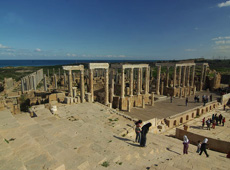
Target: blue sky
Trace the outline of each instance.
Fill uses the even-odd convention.
[[[230,58],[230,0],[19,0],[2,0],[0,4],[0,59],[90,59],[131,60],[179,59],[200,58],[198,57],[212,58],[223,57]]]

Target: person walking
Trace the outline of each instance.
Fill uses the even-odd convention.
[[[212,123],[212,128],[215,129],[216,124],[216,120],[214,119]]]
[[[203,155],[202,154],[204,151],[206,155],[208,158],[209,156],[206,150],[207,148],[208,143],[207,145],[208,140],[209,139],[205,138],[202,143],[201,146],[201,150],[199,155]]]
[[[205,122],[205,116],[202,120],[202,130],[204,128]]]
[[[202,144],[200,141],[199,139],[197,147],[197,151],[195,152],[200,153],[201,148],[201,144]]]
[[[207,126],[207,130],[210,130],[210,125],[211,123],[209,118],[206,122]]]
[[[221,126],[223,116],[220,114],[219,117],[219,123]]]
[[[187,136],[185,134],[183,137],[183,147],[184,145],[183,150],[183,154],[188,154],[189,140]]]
[[[145,124],[142,128],[141,135],[141,137],[140,146],[143,147],[147,146],[146,145],[146,142],[147,138],[146,137],[149,130],[149,128],[153,125],[150,123]]]
[[[136,142],[140,143],[141,137],[141,128],[142,120],[140,120],[135,123],[136,127],[135,129],[136,135],[136,137],[135,142]]]
[[[172,103],[172,95],[170,98],[170,102]]]
[[[225,117],[223,117],[222,123],[223,127],[225,122]]]
[[[188,103],[188,97],[186,97],[186,103],[185,101],[187,107]]]

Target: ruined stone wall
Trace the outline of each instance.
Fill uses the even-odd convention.
[[[22,92],[28,91],[31,90],[36,90],[37,85],[38,85],[43,78],[43,69],[41,69],[31,74],[26,76],[21,79]]]

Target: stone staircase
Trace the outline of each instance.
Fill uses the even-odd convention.
[[[190,145],[189,151],[189,155],[182,155],[182,141],[161,135],[156,135],[149,133],[147,137],[147,147],[143,148],[133,141],[135,136],[131,132],[133,122],[123,117],[116,114],[112,114],[105,108],[97,104],[84,103],[76,105],[62,106],[58,107],[58,112],[54,115],[47,109],[40,107],[34,109],[37,117],[31,118],[29,114],[25,113],[12,116],[8,110],[2,111],[0,113],[0,170],[71,170],[104,169],[108,166],[107,169],[164,169],[168,167],[171,169],[182,169],[187,166],[178,164],[182,161],[190,162],[196,166],[194,159],[200,163],[207,160],[204,155],[200,157],[195,154],[196,146]],[[211,152],[210,155],[216,159],[221,161],[226,160],[223,154]],[[123,132],[128,131],[128,134]],[[224,157],[217,157],[220,155]]]

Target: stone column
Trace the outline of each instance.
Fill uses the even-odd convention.
[[[125,85],[124,78],[125,80],[124,70],[122,67],[121,74],[122,74],[121,77],[121,98],[124,98]]]
[[[44,73],[44,91],[47,91],[47,86],[46,75]]]
[[[141,67],[140,76],[140,93],[142,93],[143,87],[142,89],[143,79],[143,71]]]
[[[61,77],[61,72],[59,67],[59,80]]]
[[[186,82],[188,88],[190,85],[189,81],[190,79],[190,66],[188,66],[187,71],[187,84]]]
[[[166,87],[168,87],[169,79],[169,68],[171,67],[167,66],[166,79]]]
[[[75,87],[71,88],[73,89],[73,96],[74,98],[77,97],[77,87]]]
[[[69,70],[68,75],[68,89],[69,95],[71,98],[73,94],[72,93],[72,72],[73,71]]]
[[[194,83],[195,71],[195,66],[196,65],[192,66],[192,72],[191,83],[191,87],[194,87]]]
[[[159,95],[160,93],[159,89],[160,87],[160,78],[161,70],[161,66],[158,66],[157,73],[157,77],[156,90],[156,94]]]
[[[204,65],[202,65],[201,71],[200,84],[200,90],[201,92],[203,88],[201,87],[203,87],[203,83],[204,71]]]
[[[84,80],[84,70],[80,70],[80,76],[81,86],[81,90],[80,88],[81,92],[81,101],[82,103],[86,100],[84,99],[85,97],[85,93]]]
[[[162,80],[161,85],[161,95],[163,95],[164,83]]]
[[[71,81],[75,82],[75,73],[73,71],[72,75],[72,79],[74,80]]]
[[[145,96],[142,96],[142,108],[145,108]]]
[[[204,67],[204,74],[203,85],[205,85],[206,81],[207,68],[206,64]]]
[[[54,79],[55,89],[57,89],[57,77],[55,73],[54,75]]]
[[[24,80],[25,79],[21,78],[21,87],[22,95],[24,92]]]
[[[176,76],[177,72],[177,68],[178,67],[174,66],[174,70],[173,81],[173,87],[176,87],[176,78],[177,74]]]
[[[93,80],[94,70],[92,69],[91,68],[89,73],[90,87],[90,91],[92,99],[92,102],[94,102],[94,89],[93,88],[94,84]]]
[[[105,105],[108,105],[109,103],[109,78],[108,69],[105,69]]]
[[[141,68],[138,68],[138,74],[137,87],[137,95],[140,95],[140,88],[141,90],[140,86],[140,82],[141,72]]]
[[[110,96],[110,103],[113,103],[114,89],[114,71],[112,68],[111,75],[111,83]]]
[[[185,83],[186,71],[186,66],[183,66],[183,73],[182,82],[182,86],[185,87]]]
[[[182,87],[180,87],[180,95],[179,95],[181,99],[182,97]]]
[[[151,95],[151,106],[154,106],[154,92],[152,92]]]
[[[145,76],[145,88],[144,91],[145,89],[144,93],[147,94],[148,94],[148,67],[146,67]]]
[[[49,79],[49,69],[47,69],[47,75]]]
[[[131,112],[131,102],[129,97],[127,102],[129,103],[127,103],[128,107],[128,112]]]
[[[130,71],[130,96],[133,96],[133,68],[131,68]]]
[[[66,86],[66,73],[64,73],[64,89]]]
[[[36,79],[35,75],[32,76],[33,84],[33,88],[36,92]]]
[[[179,66],[179,71],[178,84],[180,88],[181,86],[181,76],[182,68],[183,67]]]

